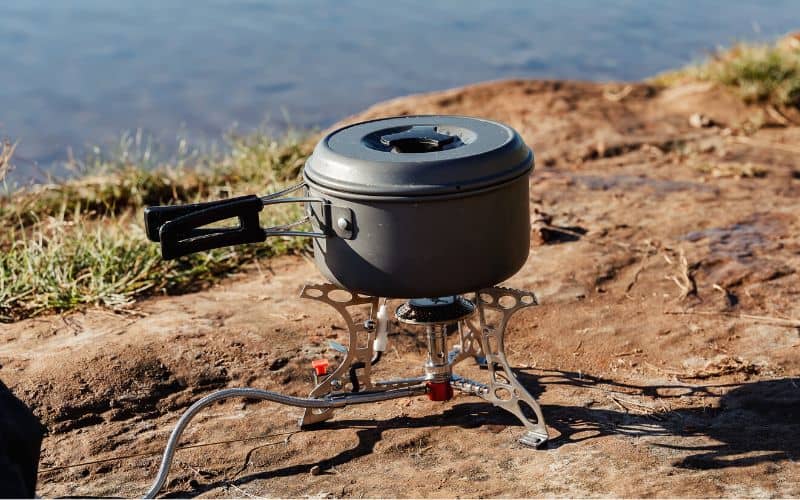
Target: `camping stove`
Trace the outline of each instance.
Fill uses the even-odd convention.
[[[327,358],[312,361],[315,386],[308,397],[325,401],[340,401],[349,404],[425,394],[433,401],[451,400],[455,391],[480,398],[513,414],[521,421],[526,429],[518,441],[528,446],[539,447],[548,439],[544,418],[536,401],[517,379],[504,353],[504,334],[509,320],[518,310],[537,304],[535,296],[529,292],[501,287],[485,288],[467,297],[459,295],[445,297],[408,300],[396,308],[395,317],[398,322],[424,330],[427,348],[427,357],[421,375],[409,378],[373,381],[371,367],[378,363],[387,346],[391,324],[387,300],[353,293],[331,284],[311,284],[304,287],[300,297],[316,300],[332,306],[343,318],[349,334],[348,347],[331,341],[329,345],[343,356],[342,361],[331,370]],[[454,374],[454,366],[470,357],[488,371],[488,383],[483,383]],[[300,421],[300,426],[309,426],[332,418],[335,407],[307,408]],[[368,307],[369,312],[366,321],[355,321],[351,309],[359,306]],[[452,347],[448,350],[448,336],[456,337]]]
[[[543,416],[538,404],[517,379],[510,366],[504,352],[504,333],[509,320],[518,310],[538,304],[533,293],[502,287],[484,288],[472,294],[409,300],[395,310],[397,322],[424,329],[428,353],[421,375],[409,378],[385,380],[372,380],[371,369],[381,358],[387,346],[391,323],[387,299],[355,293],[332,284],[309,284],[302,289],[301,297],[323,302],[335,308],[345,321],[349,336],[348,347],[331,341],[331,347],[343,356],[342,361],[331,370],[327,358],[312,361],[315,385],[308,398],[290,396],[255,388],[237,388],[221,389],[197,401],[183,413],[170,436],[156,478],[144,498],[154,498],[165,483],[182,432],[198,412],[218,401],[236,397],[266,400],[305,409],[299,423],[301,427],[310,426],[332,418],[334,409],[356,404],[363,404],[399,398],[426,395],[433,401],[448,401],[454,396],[454,391],[478,397],[513,414],[522,422],[525,430],[519,440],[522,444],[535,448],[546,442],[548,435]],[[457,375],[453,371],[454,366],[470,357],[488,370],[489,378],[486,384]],[[355,320],[357,309],[368,309],[366,320]],[[458,333],[452,347],[448,349],[448,337]]]
[[[348,346],[332,342],[331,347],[340,352],[341,363],[331,368],[329,359],[313,360],[315,386],[306,399],[254,388],[224,388],[201,399],[184,412],[169,439],[157,478],[147,496],[154,496],[164,484],[181,433],[196,413],[214,402],[233,397],[255,398],[305,408],[301,427],[331,419],[335,408],[425,394],[433,401],[448,401],[456,391],[483,399],[514,414],[526,427],[520,442],[536,448],[549,438],[540,408],[513,373],[504,353],[504,333],[510,317],[518,310],[537,304],[533,293],[493,286],[513,276],[526,262],[530,248],[530,177],[534,164],[533,154],[516,131],[505,125],[483,119],[453,116],[422,115],[388,118],[358,123],[335,130],[319,141],[303,170],[303,183],[264,196],[252,195],[185,205],[148,207],[144,212],[147,237],[160,244],[165,260],[225,246],[258,243],[272,237],[311,237],[316,268],[331,284],[307,285],[300,296],[323,302],[335,308],[345,321],[349,335]],[[414,297],[395,309],[396,321],[424,331],[428,356],[418,377],[373,381],[372,370],[386,349],[391,321],[388,301],[382,297]],[[260,210],[281,203],[302,203],[305,216],[293,223],[263,228],[260,224]],[[455,375],[454,366],[471,357],[488,370],[488,384]],[[236,218],[238,226],[216,224]],[[407,241],[427,241],[429,245],[408,245]],[[310,232],[296,229],[309,222]]]

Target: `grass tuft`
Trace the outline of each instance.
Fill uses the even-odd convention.
[[[8,141],[3,141],[0,145],[0,182],[4,179],[10,170],[11,166],[11,160],[13,156],[14,152],[16,148],[16,143],[11,143]]]
[[[264,244],[214,250],[171,261],[161,260],[159,246],[148,241],[143,230],[142,211],[146,205],[192,202],[244,194],[264,194],[294,183],[311,148],[306,136],[291,134],[276,139],[262,134],[228,137],[228,152],[215,156],[194,157],[191,162],[177,160],[173,163],[154,166],[145,164],[139,156],[126,153],[103,159],[98,155],[80,166],[83,176],[66,182],[34,186],[0,194],[0,223],[5,229],[0,234],[0,322],[15,321],[48,312],[60,312],[96,305],[118,308],[126,306],[137,298],[154,294],[173,294],[196,290],[236,272],[242,266],[257,259],[301,250],[308,242],[297,238],[272,238]],[[302,210],[300,206],[280,205],[264,211],[262,222],[266,225],[282,224],[300,217]],[[9,155],[4,156],[6,166],[11,162]]]
[[[739,43],[730,48],[718,51],[704,63],[661,74],[652,79],[654,83],[668,86],[689,81],[712,81],[735,89],[745,102],[800,107],[800,48],[782,41],[772,45]]]

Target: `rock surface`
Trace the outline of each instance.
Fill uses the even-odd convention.
[[[474,398],[459,396],[444,404],[418,398],[343,409],[321,429],[296,432],[297,409],[237,400],[207,409],[190,425],[164,493],[182,496],[557,496],[800,496],[800,216],[800,127],[770,122],[768,115],[714,86],[696,84],[661,90],[642,84],[603,84],[557,81],[503,81],[393,100],[376,106],[346,122],[396,114],[448,113],[489,117],[513,125],[536,151],[537,167],[531,180],[532,252],[527,264],[507,285],[536,291],[542,305],[521,311],[512,321],[506,347],[521,379],[540,402],[554,437],[547,449],[534,451],[515,442],[522,428],[509,415]],[[182,410],[213,389],[246,385],[302,395],[311,389],[310,361],[324,355],[334,358],[326,340],[347,341],[334,309],[298,299],[302,283],[322,281],[311,264],[299,257],[273,260],[211,289],[196,294],[147,300],[126,316],[99,310],[3,325],[0,331],[0,376],[48,427],[39,474],[39,495],[137,496],[143,493],[153,479],[166,438]],[[398,326],[385,359],[376,368],[376,378],[417,375],[423,361],[422,339]],[[688,119],[694,112],[710,118],[712,126],[694,129]],[[486,376],[465,361],[468,375]]]

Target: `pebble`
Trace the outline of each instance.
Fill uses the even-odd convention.
[[[310,474],[313,476],[317,476],[321,474],[322,472],[321,467],[318,465],[313,465],[310,470]]]
[[[704,128],[711,127],[714,123],[712,119],[707,116],[700,113],[693,113],[689,119],[689,123],[691,127],[698,128]]]
[[[285,357],[279,357],[271,362],[268,368],[271,371],[275,371],[279,370],[287,365],[289,361],[289,359]]]

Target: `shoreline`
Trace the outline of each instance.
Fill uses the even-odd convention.
[[[33,186],[0,195],[0,222],[11,229],[0,238],[4,271],[0,281],[0,322],[8,322],[49,312],[60,312],[101,304],[111,308],[128,307],[141,297],[179,293],[210,285],[261,257],[306,251],[306,243],[265,245],[256,252],[238,249],[210,252],[210,261],[192,256],[190,265],[160,262],[155,246],[144,240],[140,214],[145,205],[195,202],[212,198],[273,191],[294,181],[319,134],[303,135],[292,131],[285,136],[274,138],[258,134],[229,137],[228,151],[207,156],[193,151],[171,163],[161,164],[136,148],[107,159],[101,153],[80,163],[84,176],[57,183]],[[680,121],[697,120],[698,132],[711,127],[743,140],[764,128],[790,127],[800,123],[800,34],[793,34],[771,45],[738,45],[721,52],[703,64],[662,74],[644,82],[590,82],[559,80],[495,80],[442,91],[396,98],[377,104],[356,115],[344,119],[327,130],[358,120],[398,114],[465,112],[506,121],[532,142],[540,166],[589,161],[652,146],[669,154],[675,139],[654,140],[645,134],[633,139],[621,127],[629,113],[644,113],[671,120],[676,131]],[[553,129],[537,127],[536,119],[558,124],[561,116],[574,120],[583,113],[590,119],[598,106],[608,112],[607,123],[592,131],[566,122]],[[568,96],[521,116],[513,108],[541,95],[556,95],[569,88]],[[110,269],[111,283],[97,275],[93,280],[104,284],[86,286],[73,283],[83,274],[108,265],[103,262],[119,262],[117,271]],[[85,262],[77,265],[61,257],[65,252],[85,256]],[[271,222],[280,223],[290,220],[290,212],[276,214]],[[561,137],[558,127],[574,127],[571,137]],[[665,104],[670,113],[660,113],[650,107]],[[751,81],[730,79],[736,74],[757,78]],[[486,107],[480,99],[492,99],[497,109]],[[0,167],[10,160],[0,154]],[[82,238],[81,234],[95,234],[95,239]],[[704,110],[713,107],[713,115]],[[4,149],[13,153],[13,145]]]

